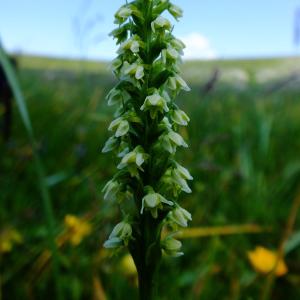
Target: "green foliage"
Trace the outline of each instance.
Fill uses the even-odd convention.
[[[178,158],[190,169],[194,179],[192,186],[193,192],[184,197],[184,207],[193,213],[192,227],[253,223],[269,228],[273,231],[252,235],[216,236],[199,239],[186,239],[183,244],[184,255],[179,259],[167,258],[163,260],[160,275],[160,299],[259,299],[265,281],[263,275],[256,274],[247,260],[247,252],[259,244],[274,250],[278,246],[300,178],[300,118],[299,87],[289,87],[272,94],[264,93],[270,82],[262,83],[255,80],[248,85],[237,86],[237,82],[221,80],[209,95],[199,95],[204,79],[195,77],[194,71],[200,67],[206,72],[219,62],[184,64],[185,78],[192,78],[192,92],[181,96],[178,104],[187,112],[191,120],[189,128],[180,130],[181,135],[190,143],[190,150],[179,151]],[[135,299],[137,295],[134,275],[123,265],[124,251],[117,257],[111,257],[101,249],[112,228],[110,224],[118,223],[121,217],[120,211],[108,201],[104,201],[101,189],[115,172],[115,166],[120,162],[98,153],[108,136],[107,131],[113,112],[106,104],[105,96],[115,83],[111,75],[105,72],[93,73],[99,65],[88,66],[84,73],[75,72],[58,61],[52,63],[60,68],[47,68],[48,63],[39,58],[39,69],[33,59],[23,58],[19,72],[21,86],[27,101],[40,155],[45,165],[57,221],[56,230],[58,236],[64,229],[63,221],[66,214],[87,215],[93,227],[92,234],[88,236],[76,247],[66,243],[59,247],[62,269],[61,284],[68,299],[90,299],[95,291],[94,279],[98,278],[108,299]],[[53,290],[51,260],[37,273],[37,261],[48,246],[47,230],[33,163],[32,150],[19,115],[15,110],[12,139],[9,143],[0,147],[0,212],[1,228],[14,227],[23,235],[23,243],[14,246],[11,252],[1,254],[1,285],[3,299],[45,299]],[[299,299],[299,235],[297,229],[287,245],[288,253],[285,259],[289,269],[288,274],[281,278],[277,278],[272,299]],[[275,62],[252,61],[251,67],[254,74],[264,68],[274,68],[276,74],[276,64],[285,65],[286,60]],[[244,68],[244,62],[221,62],[220,67],[225,77],[228,69]],[[31,61],[35,66],[30,69]]]

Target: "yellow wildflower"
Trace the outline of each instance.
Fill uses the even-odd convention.
[[[72,245],[76,246],[80,244],[84,237],[88,236],[91,232],[92,228],[91,229],[91,224],[86,221],[79,218],[73,215],[66,215],[64,220],[64,224],[65,224],[67,238]]]
[[[284,260],[282,259],[278,259],[278,255],[274,252],[263,247],[259,246],[257,246],[254,251],[249,251],[247,254],[250,262],[254,269],[258,272],[263,274],[267,274],[273,271],[274,267],[275,268],[274,273],[277,277],[285,275],[288,271],[287,267]]]
[[[22,243],[22,239],[23,241],[21,234],[16,230],[12,228],[8,228],[0,233],[0,253],[5,253],[10,252],[15,244],[17,244]]]

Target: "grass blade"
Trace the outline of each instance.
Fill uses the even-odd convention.
[[[45,173],[44,168],[37,149],[33,131],[25,100],[22,93],[17,77],[11,65],[0,42],[0,63],[2,66],[5,74],[11,87],[19,112],[33,150],[33,159],[37,176],[46,218],[47,222],[48,230],[49,246],[53,255],[53,268],[56,285],[56,289],[57,295],[56,299],[62,299],[62,295],[60,286],[59,273],[59,263],[58,252],[55,241],[55,222],[53,210],[49,191],[47,185]]]

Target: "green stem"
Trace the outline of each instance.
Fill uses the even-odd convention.
[[[141,235],[139,249],[140,247],[140,257],[138,266],[139,290],[139,294],[140,300],[150,300],[154,299],[154,296],[156,284],[155,275],[160,259],[160,241],[157,241],[157,232],[158,224],[149,213],[145,213],[140,216],[140,227]],[[151,65],[150,57],[150,47],[152,35],[151,25],[152,7],[152,0],[146,0],[144,8],[145,30],[146,52],[146,63]],[[151,125],[147,120],[145,131],[145,146],[149,148],[149,133]],[[147,90],[149,87],[149,78],[151,70],[150,69],[145,81],[143,94],[147,95]],[[152,179],[151,168],[148,167],[147,182],[151,182]],[[149,149],[145,149],[146,153]]]
[[[19,112],[33,150],[33,157],[35,168],[37,175],[42,199],[47,222],[48,226],[48,230],[49,246],[53,254],[53,270],[55,279],[56,287],[56,297],[58,300],[63,299],[59,275],[59,265],[58,252],[57,247],[55,241],[55,222],[53,210],[49,192],[47,184],[45,178],[46,178],[44,168],[42,162],[38,153],[31,123],[24,98],[18,81],[13,69],[10,64],[2,47],[0,42],[0,63],[2,66],[7,77],[15,98]]]

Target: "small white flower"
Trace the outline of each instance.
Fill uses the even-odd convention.
[[[117,156],[121,158],[125,156],[125,155],[130,152],[128,144],[126,142],[122,141],[118,149],[119,152]]]
[[[188,224],[187,223],[188,221],[192,221],[192,217],[190,213],[186,210],[178,205],[176,208],[171,211],[168,215],[169,220],[170,220],[178,225],[182,227],[187,227]]]
[[[144,77],[144,68],[142,65],[138,65],[137,63],[130,64],[126,61],[125,61],[121,70],[121,72],[125,75],[130,75],[135,77],[135,79],[140,80]]]
[[[188,146],[183,139],[179,134],[173,131],[170,131],[168,134],[169,139],[176,145],[178,146],[182,146],[186,148],[188,147]]]
[[[178,20],[178,18],[182,17],[183,13],[182,9],[179,7],[173,4],[172,3],[169,7],[169,9],[168,9],[171,15],[177,20]]]
[[[167,236],[161,243],[162,249],[164,250],[166,254],[174,257],[178,257],[183,255],[185,253],[178,251],[181,249],[182,245],[183,244],[179,241],[170,236]]]
[[[186,48],[185,44],[180,40],[176,38],[172,39],[170,42],[171,46],[177,50],[179,54],[183,55],[183,49]]]
[[[119,143],[117,138],[116,138],[113,136],[109,138],[106,142],[102,150],[102,153],[106,153],[111,151],[117,148]]]
[[[171,24],[169,20],[161,16],[158,16],[151,24],[152,31],[155,32],[157,28],[159,30],[165,29],[166,30],[170,30],[171,28]]]
[[[171,114],[171,119],[177,124],[183,126],[187,126],[190,119],[185,112],[179,109],[175,109],[177,110],[173,110]]]
[[[116,237],[109,239],[104,242],[103,246],[108,249],[118,248],[122,246],[123,246],[123,242],[122,239],[118,238],[119,237]]]
[[[120,137],[126,135],[129,130],[130,126],[129,127],[129,122],[121,117],[118,118],[111,122],[108,129],[115,132],[115,136],[118,137]]]
[[[124,101],[124,103],[131,98],[130,97],[130,96],[126,91],[122,90],[122,91],[118,89],[114,88],[108,93],[108,94],[106,98],[108,101],[108,105],[110,106],[114,105],[118,105],[120,106]]]
[[[130,224],[124,221],[119,223],[115,226],[108,239],[104,244],[105,249],[106,248],[117,248],[123,245],[127,245],[132,236],[132,228]]]
[[[135,35],[126,41],[121,44],[119,49],[117,53],[120,54],[124,53],[126,51],[124,50],[129,50],[133,53],[138,53],[140,48],[140,43],[139,38]]]
[[[167,49],[163,49],[162,52],[162,59],[165,64],[166,64],[167,60],[174,61],[172,62],[179,60],[180,58],[180,56],[176,49],[173,48],[169,46]]]
[[[191,193],[192,191],[188,185],[187,182],[187,180],[191,180],[192,178],[191,176],[187,178],[187,174],[184,174],[178,170],[178,168],[172,170],[171,174],[173,182],[179,186],[180,186],[181,190],[187,193]]]
[[[186,180],[193,180],[193,178],[187,169],[180,165],[181,164],[176,163],[176,169],[175,167],[176,173],[177,171],[179,175]]]
[[[143,104],[140,109],[144,111],[150,111],[150,115],[153,120],[156,116],[158,112],[161,112],[162,113],[163,111],[168,112],[169,110],[165,99],[157,93],[152,94],[154,95],[147,96]]]
[[[175,75],[174,77],[170,77],[168,80],[168,87],[172,90],[177,91],[181,90],[181,89],[186,91],[190,91],[190,89],[187,84],[179,75]]]
[[[172,129],[172,126],[168,118],[166,117],[164,117],[158,126],[160,130],[165,130],[163,131],[167,130],[168,131]]]
[[[137,146],[134,150],[124,155],[121,161],[118,166],[118,169],[122,169],[126,167],[127,167],[132,177],[133,176],[138,176],[138,169],[142,171],[143,171],[142,164],[148,159],[149,155],[145,153],[142,147],[141,146]]]
[[[109,180],[102,190],[102,193],[104,193],[104,200],[112,200],[110,201],[116,200],[116,197],[120,190],[120,184],[117,182],[113,180]]]
[[[141,214],[143,214],[144,209],[150,211],[153,218],[157,218],[158,214],[158,209],[163,209],[163,204],[166,204],[172,206],[173,204],[173,202],[166,199],[161,195],[159,193],[155,193],[153,189],[142,199],[142,203]]]
[[[125,6],[123,6],[116,12],[115,17],[115,24],[121,24],[125,22],[131,15],[132,14],[132,10],[129,8]]]
[[[171,130],[166,134],[164,134],[159,138],[160,144],[164,149],[172,154],[176,152],[176,148],[177,146],[181,146],[187,148],[188,146],[183,139],[179,134]]]

